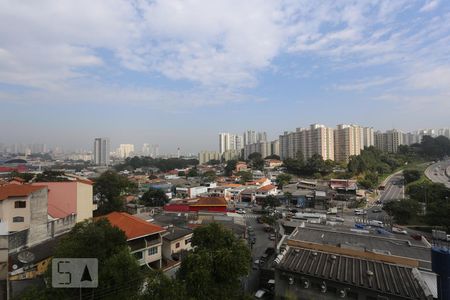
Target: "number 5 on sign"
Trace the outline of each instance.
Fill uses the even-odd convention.
[[[52,261],[52,287],[57,288],[94,288],[98,287],[98,260],[95,258],[54,258]]]

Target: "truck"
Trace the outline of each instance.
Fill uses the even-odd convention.
[[[450,235],[448,235],[445,231],[437,230],[432,230],[432,235],[433,239],[436,239],[444,241],[450,241]]]
[[[335,214],[333,215],[337,214],[337,207],[331,207],[333,208],[329,208],[327,212],[327,214]]]

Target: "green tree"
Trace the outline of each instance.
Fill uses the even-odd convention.
[[[177,175],[180,177],[185,177],[186,175],[187,174],[183,171],[179,171]]]
[[[133,183],[129,181],[126,177],[120,175],[114,171],[109,170],[100,175],[94,182],[94,195],[96,195],[98,199],[98,207],[97,214],[106,214],[113,211],[122,211],[124,207],[124,203],[123,196],[127,193],[135,191],[137,186]]]
[[[149,189],[149,190],[144,193],[141,198],[141,202],[146,206],[153,207],[160,206],[164,206],[169,200],[167,196],[164,191],[160,189],[150,188]]]
[[[227,163],[225,167],[225,175],[227,176],[231,176],[233,172],[236,168],[237,162],[236,160],[230,160],[228,161],[227,162]]]
[[[414,200],[410,199],[404,199],[400,200],[394,200],[387,203],[383,206],[383,210],[385,210],[389,215],[393,217],[397,224],[407,224],[416,217],[418,212],[419,212],[420,206],[418,202]]]
[[[240,183],[243,184],[246,182],[251,181],[253,178],[253,174],[251,172],[247,171],[241,171],[236,174],[236,175],[240,177]]]
[[[239,278],[248,274],[250,270],[251,258],[250,250],[243,240],[236,238],[232,232],[226,229],[221,225],[213,222],[212,224],[195,229],[192,240],[193,249],[182,262],[181,267],[177,277],[185,283],[188,296],[198,300],[209,299],[237,299],[243,295],[241,291]]]
[[[39,174],[35,177],[35,181],[38,182],[65,182],[70,181],[69,179],[65,177],[65,173],[61,171],[55,171],[47,170],[40,174]]]
[[[214,159],[209,161],[208,160],[207,165],[218,165],[222,162],[220,160],[216,160]]]
[[[437,226],[442,227],[445,231],[450,232],[450,217],[449,219],[450,211],[450,206],[449,202],[450,198],[447,198],[430,203],[427,207],[426,212],[427,210],[426,218],[427,224],[433,226]]]
[[[374,188],[378,186],[378,180],[379,182],[378,175],[379,174],[372,172],[367,172],[362,180],[359,181],[359,184],[363,186],[365,188]]]
[[[137,297],[143,282],[143,275],[135,258],[130,254],[126,239],[125,233],[116,227],[111,226],[108,220],[103,218],[93,221],[84,221],[76,224],[74,228],[65,236],[60,241],[55,251],[54,258],[98,258],[98,272],[99,286],[95,289],[82,289],[83,296],[87,299],[95,299],[95,295],[108,295],[108,299],[132,299]],[[78,296],[80,290],[76,289],[51,289],[52,296],[51,299],[72,299]],[[50,283],[51,281],[51,267],[50,265],[47,274]]]
[[[158,300],[162,299],[179,300],[183,300],[187,299],[186,289],[185,288],[181,281],[167,277],[162,271],[158,270],[152,270],[145,280],[146,288],[144,293],[141,298],[143,300]]]
[[[202,175],[203,180],[207,182],[211,182],[215,181],[217,177],[216,172],[211,170],[212,171],[207,171],[204,173]]]
[[[32,180],[35,176],[34,174],[28,173],[21,173],[14,171],[10,173],[10,177],[12,178],[17,177],[22,179],[26,181],[24,182],[28,182]]]
[[[198,176],[198,172],[196,168],[191,168],[188,172],[187,176],[190,177],[196,177]]]
[[[255,153],[251,153],[248,158],[250,161],[251,165],[253,169],[260,170],[262,171],[264,168],[264,161],[261,154],[257,152],[253,152]]]
[[[403,171],[403,173],[404,179],[406,184],[416,181],[421,178],[421,173],[419,170],[413,169],[407,169]]]
[[[263,200],[263,207],[269,207],[274,208],[281,205],[280,201],[279,200],[276,196],[271,195],[267,195]]]
[[[292,176],[288,174],[283,173],[281,174],[280,174],[276,177],[276,181],[279,189],[282,189],[284,185],[289,184],[289,183],[292,178]]]

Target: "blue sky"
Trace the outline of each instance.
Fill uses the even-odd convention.
[[[355,123],[383,130],[395,127],[406,131],[434,127],[449,127],[450,97],[450,2],[445,0],[369,0],[365,1],[239,0],[91,1],[15,1],[1,0],[0,5],[0,125],[2,129],[0,143],[43,142],[52,145],[63,145],[68,149],[89,148],[95,136],[109,136],[114,146],[120,143],[134,143],[139,147],[143,143],[159,144],[163,152],[175,152],[178,146],[185,152],[194,152],[204,149],[216,150],[219,132],[242,132],[246,129],[267,131],[272,139],[284,131],[318,122],[333,127],[340,123]]]

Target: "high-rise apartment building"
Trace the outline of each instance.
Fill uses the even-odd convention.
[[[95,138],[94,143],[94,148],[93,152],[94,156],[94,163],[95,165],[99,165],[108,166],[110,163],[110,142],[109,138]]]
[[[151,156],[151,149],[152,149],[150,144],[146,143],[144,143],[142,147],[141,154],[144,156]]]
[[[251,130],[247,130],[246,133],[245,131],[243,136],[244,142],[244,146],[246,145],[253,144],[257,142],[256,136],[256,132]]]
[[[225,151],[231,150],[240,152],[244,147],[244,138],[242,135],[238,135],[229,133],[220,133],[219,136],[219,151],[222,155]]]
[[[324,160],[331,159],[329,160],[334,160],[334,129],[320,124],[314,124],[307,128],[297,128],[295,132],[286,132],[279,137],[279,151],[281,159],[292,158],[302,155],[306,159],[310,157],[314,154],[320,154]]]
[[[375,145],[374,136],[374,129],[371,127],[361,127],[361,149],[363,149],[366,147],[374,146]]]
[[[239,151],[244,148],[244,139],[242,135],[235,135],[235,150],[238,150]]]
[[[200,166],[207,163],[212,160],[221,160],[221,156],[219,152],[215,151],[201,151],[198,156]]]
[[[219,136],[219,150],[220,154],[222,154],[226,151],[229,150],[234,149],[235,142],[235,138],[233,134],[227,133],[220,133]]]
[[[134,145],[132,144],[120,144],[118,150],[117,148],[117,153],[120,158],[126,158],[132,156],[134,153]]]
[[[339,124],[334,132],[334,157],[337,162],[347,162],[350,156],[359,155],[361,150],[361,127],[357,125],[353,125]]]
[[[399,146],[404,144],[403,139],[404,135],[401,131],[394,129],[392,130],[386,131],[385,133],[377,132],[375,134],[375,147],[380,150],[386,152],[392,153],[396,153],[398,150]]]

